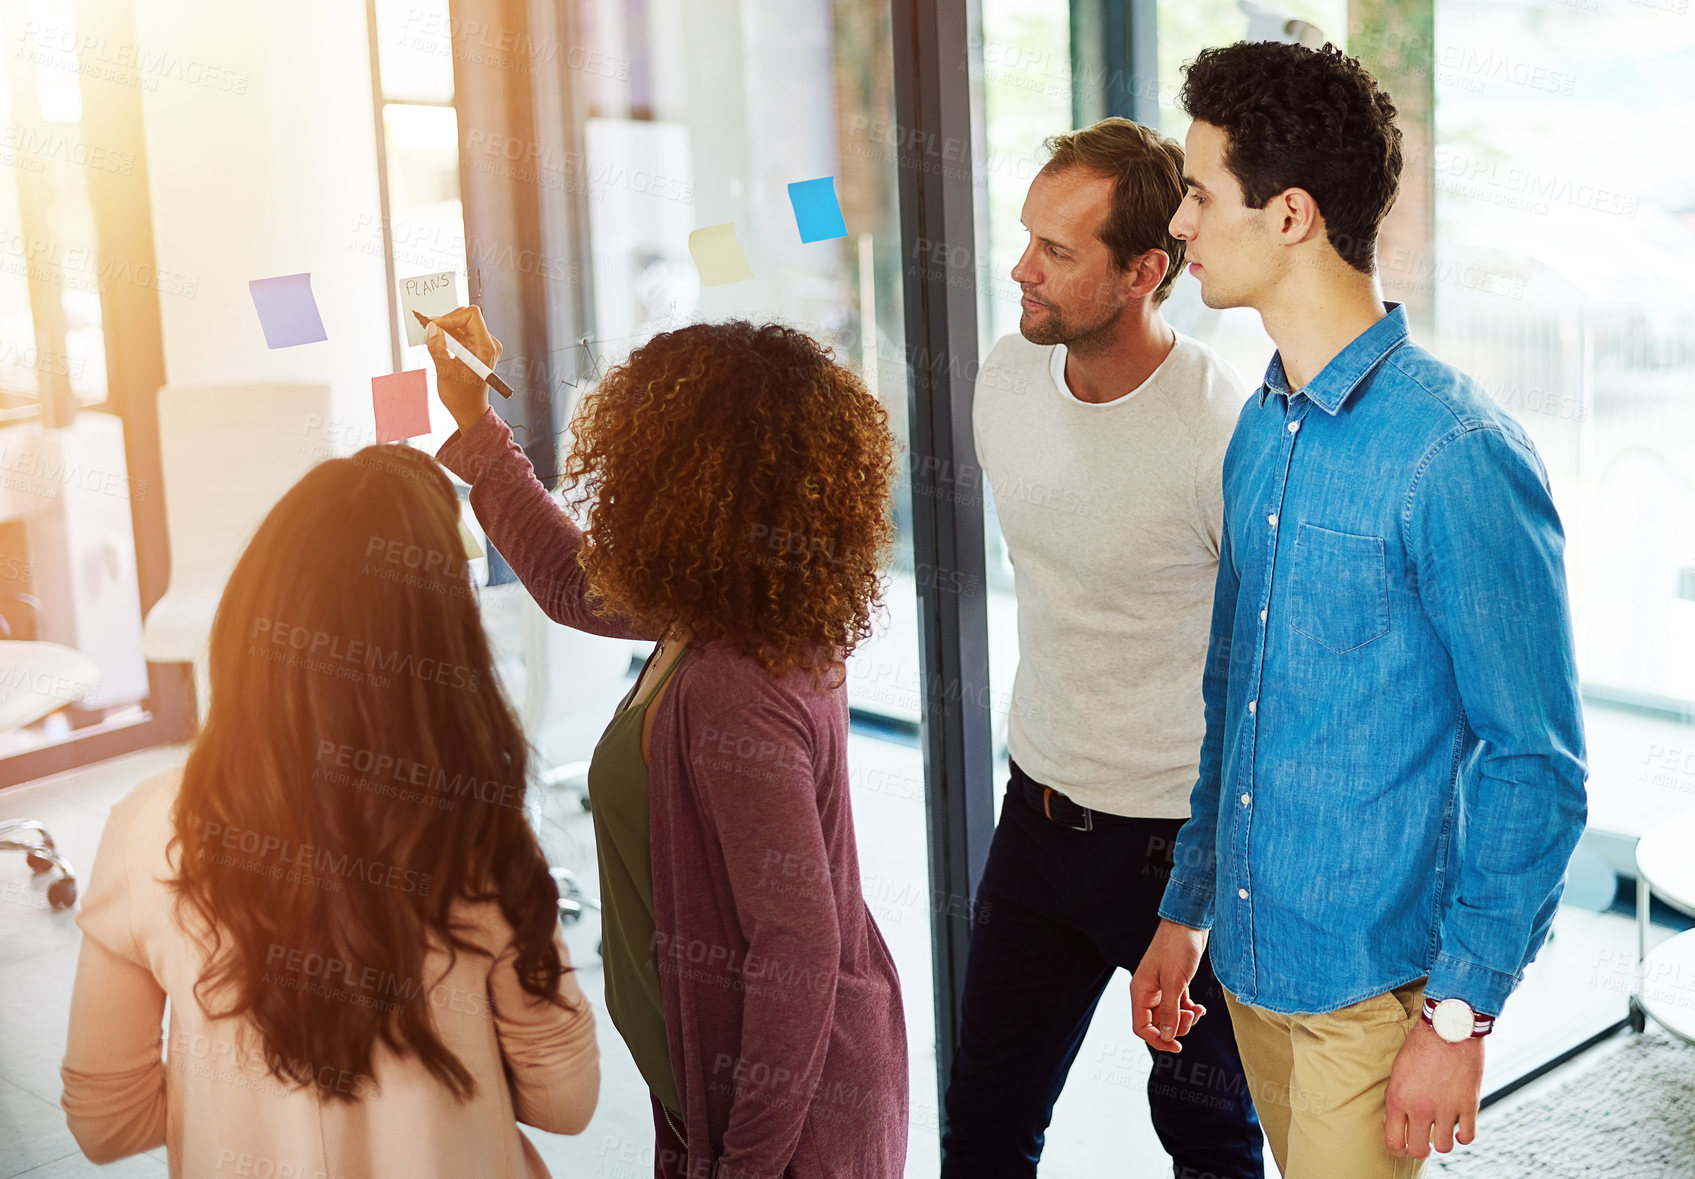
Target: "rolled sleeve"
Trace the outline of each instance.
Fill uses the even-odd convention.
[[[1173,880],[1167,886],[1158,911],[1160,918],[1196,929],[1209,929],[1213,922],[1213,892],[1211,888],[1203,889]]]
[[[1439,955],[1431,970],[1424,992],[1433,1001],[1455,997],[1464,1001],[1479,1015],[1497,1016],[1522,977],[1517,974],[1507,974],[1474,962],[1466,961],[1445,952]]]

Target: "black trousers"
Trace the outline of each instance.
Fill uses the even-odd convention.
[[[961,1031],[945,1105],[943,1179],[1028,1179],[1034,1177],[1052,1112],[1101,996],[1117,967],[1133,971],[1154,935],[1180,820],[1095,816],[1093,830],[1079,831],[1052,821],[1023,799],[1023,786],[1031,783],[1016,764],[978,893],[966,978]],[[1190,993],[1208,1012],[1183,1039],[1182,1054],[1156,1052],[1147,1088],[1152,1122],[1179,1179],[1263,1179],[1262,1141],[1221,989],[1204,954]],[[1113,1173],[1126,1176],[1154,1175],[1156,1170],[1128,1161]],[[1098,1133],[1110,1139],[1115,1127],[1103,1124]]]

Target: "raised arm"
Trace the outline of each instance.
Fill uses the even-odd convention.
[[[583,544],[582,532],[536,477],[528,458],[516,444],[509,426],[486,407],[482,418],[448,438],[436,456],[443,465],[471,485],[470,502],[487,535],[544,612],[555,621],[592,634],[625,639],[657,639],[657,634],[642,633],[617,617],[598,614],[588,605],[586,572],[579,559]]]
[[[426,331],[426,341],[436,368],[438,396],[460,427],[439,449],[436,459],[471,486],[470,502],[486,533],[546,615],[558,622],[589,633],[616,638],[655,639],[659,636],[632,629],[624,620],[595,613],[586,602],[587,577],[579,558],[583,545],[582,533],[536,478],[530,461],[513,440],[511,430],[490,408],[487,385],[446,351],[441,332],[448,331],[491,369],[498,360],[502,344],[487,331],[479,307],[462,307],[435,319]]]

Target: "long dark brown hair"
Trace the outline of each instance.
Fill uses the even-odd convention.
[[[257,1027],[271,1075],[288,1084],[313,1085],[329,1100],[358,1100],[369,1086],[378,1041],[401,1057],[415,1057],[461,1101],[476,1092],[472,1076],[433,1028],[431,1006],[486,1010],[486,997],[432,996],[424,964],[430,946],[482,954],[452,917],[456,903],[495,901],[517,935],[516,969],[524,990],[560,1005],[561,956],[554,944],[558,892],[524,810],[527,748],[517,717],[500,690],[470,581],[452,484],[428,456],[405,446],[379,446],[317,465],[270,511],[235,567],[212,623],[208,714],[183,770],[171,844],[179,920],[205,940],[208,960],[194,992],[214,1017],[245,1016]]]

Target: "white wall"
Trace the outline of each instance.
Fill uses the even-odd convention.
[[[357,444],[371,427],[370,377],[391,370],[385,269],[381,253],[376,150],[364,5],[348,0],[293,0],[283,8],[215,0],[135,0],[136,41],[149,55],[180,54],[184,68],[155,72],[143,86],[142,102],[158,266],[199,281],[193,297],[161,293],[166,379],[173,384],[289,380],[325,382],[333,386],[337,420],[357,429]],[[328,341],[268,351],[247,287],[249,279],[309,271]],[[222,86],[188,82],[203,75],[218,77]]]

